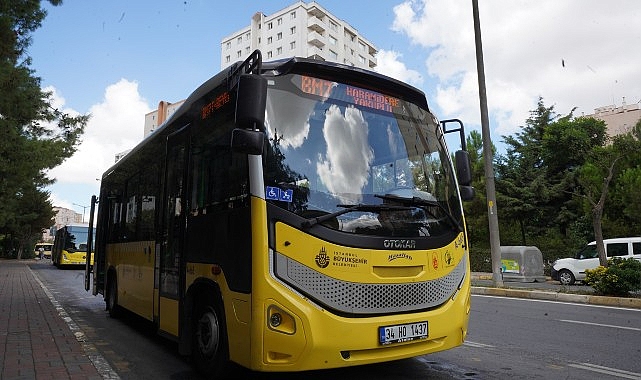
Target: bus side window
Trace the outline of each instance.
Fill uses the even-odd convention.
[[[133,241],[137,240],[137,229],[139,209],[140,205],[139,186],[139,176],[137,172],[127,181],[126,190],[126,202],[124,211],[125,213],[124,217],[122,241]]]

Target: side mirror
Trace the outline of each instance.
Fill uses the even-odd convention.
[[[240,128],[255,129],[264,130],[265,112],[267,92],[267,80],[262,76],[255,74],[242,74],[239,78],[237,93],[236,110],[236,126]]]
[[[465,201],[470,201],[474,199],[475,195],[475,191],[474,187],[470,186],[459,186],[460,195],[462,200]]]
[[[467,186],[471,184],[472,180],[471,168],[469,156],[468,152],[463,150],[459,150],[455,152],[455,164],[457,179],[460,186]]]
[[[265,135],[263,131],[238,128],[232,129],[231,145],[234,152],[256,155],[262,155],[264,143],[264,137]]]

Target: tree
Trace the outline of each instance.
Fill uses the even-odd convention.
[[[30,231],[32,240],[42,229],[51,226],[52,206],[47,200],[49,194],[43,189],[56,180],[46,177],[46,171],[58,165],[75,152],[89,116],[71,116],[53,107],[51,103],[51,94],[42,90],[40,86],[40,79],[30,67],[31,59],[26,53],[31,41],[31,33],[38,28],[47,13],[41,7],[41,1],[27,0],[6,1],[0,0],[0,179],[0,236],[19,240],[19,253],[29,240],[21,237],[25,231]],[[37,209],[25,210],[24,199],[39,199]],[[62,0],[48,0],[53,6],[61,5]]]
[[[527,245],[527,238],[529,234],[540,235],[552,224],[554,214],[549,202],[551,195],[549,178],[545,166],[543,150],[543,140],[545,131],[551,123],[559,117],[555,112],[553,106],[547,107],[543,104],[543,99],[539,98],[537,108],[531,112],[522,131],[512,136],[503,136],[505,142],[508,146],[506,155],[501,157],[497,166],[497,199],[501,205],[501,218],[503,222],[515,222],[519,225],[522,245]]]
[[[616,192],[611,198],[613,204],[610,208],[616,210],[614,214],[616,218],[626,220],[631,227],[630,232],[636,233],[641,219],[635,210],[641,210],[641,202],[638,198],[638,187],[641,183],[641,137],[641,119],[636,125],[632,132],[614,137],[610,145],[596,147],[589,153],[588,158],[580,171],[579,179],[580,187],[580,194],[584,199],[592,215],[592,222],[601,266],[607,267],[608,262],[603,241],[603,220],[606,209],[605,205],[611,190]]]

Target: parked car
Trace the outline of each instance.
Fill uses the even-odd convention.
[[[596,242],[593,241],[582,249],[572,258],[564,258],[556,260],[552,265],[551,274],[551,278],[558,281],[563,285],[570,285],[575,283],[575,281],[583,281],[585,278],[585,270],[597,268],[600,265],[596,246]],[[620,257],[624,259],[630,258],[634,258],[641,261],[641,237],[629,237],[625,238],[604,239],[606,254],[607,258]]]

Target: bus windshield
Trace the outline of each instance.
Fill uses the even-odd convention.
[[[71,253],[78,251],[85,252],[87,247],[88,228],[79,226],[68,226],[63,249]]]
[[[438,122],[430,112],[404,100],[389,96],[372,90],[303,75],[291,74],[269,79],[266,113],[266,126],[269,142],[264,168],[266,198],[270,203],[331,228],[349,233],[380,236],[435,236],[461,229],[462,213],[453,172]]]

